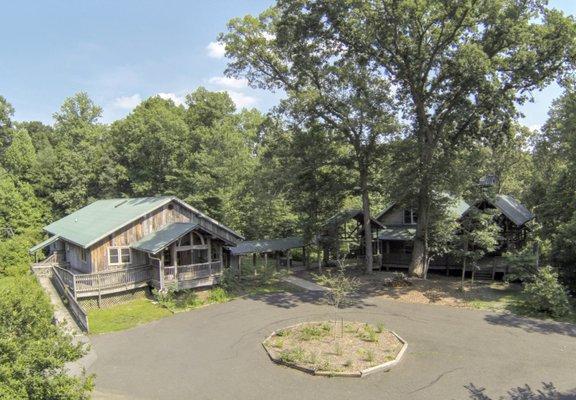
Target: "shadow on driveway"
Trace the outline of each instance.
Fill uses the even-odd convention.
[[[542,389],[535,390],[527,384],[523,386],[513,388],[509,390],[505,396],[499,396],[498,400],[576,400],[576,388],[564,393],[560,393],[552,382],[548,383],[542,382]],[[485,394],[485,388],[477,386],[472,383],[464,386],[470,393],[470,399],[477,400],[497,400]]]
[[[576,325],[570,323],[541,320],[509,314],[489,314],[485,316],[485,320],[490,324],[518,328],[530,333],[551,334],[558,334],[576,337]]]

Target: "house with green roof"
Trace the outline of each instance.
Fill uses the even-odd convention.
[[[64,286],[76,298],[82,298],[120,292],[149,285],[161,289],[175,285],[180,288],[185,288],[212,285],[218,281],[224,268],[232,262],[233,256],[229,249],[243,240],[242,236],[228,227],[201,212],[185,202],[173,196],[158,197],[125,198],[98,200],[43,228],[49,238],[30,249],[31,254],[47,248],[49,257],[42,263],[54,266],[54,272]]]

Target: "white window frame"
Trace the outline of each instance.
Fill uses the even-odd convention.
[[[416,212],[417,211],[412,208],[408,209],[404,209],[403,219],[403,223],[406,225],[413,225],[417,224],[417,218],[415,219]],[[410,212],[410,222],[406,222],[406,213],[407,211]]]
[[[122,265],[131,264],[132,260],[131,248],[128,246],[112,246],[108,248],[108,264],[111,265]],[[116,250],[117,252],[118,262],[115,263],[111,262],[111,250]],[[128,251],[128,258],[129,258],[127,262],[123,262],[122,258],[123,256],[121,251],[125,249],[129,250]]]

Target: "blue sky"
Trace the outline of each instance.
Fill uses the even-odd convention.
[[[52,124],[52,115],[67,97],[79,91],[86,91],[104,110],[103,122],[110,122],[125,115],[142,99],[158,94],[180,101],[185,94],[202,85],[212,90],[227,90],[238,106],[256,107],[265,111],[277,102],[278,95],[247,88],[244,81],[225,79],[223,73],[226,63],[221,49],[213,43],[230,18],[247,14],[256,14],[272,4],[272,0],[153,1],[143,0],[89,0],[6,1],[2,5],[2,22],[0,26],[0,92],[16,109],[15,120],[39,120]],[[544,123],[550,102],[562,92],[555,84],[541,92],[534,94],[535,102],[523,107],[525,124],[534,127]],[[551,0],[550,4],[572,15],[576,14],[576,0]]]

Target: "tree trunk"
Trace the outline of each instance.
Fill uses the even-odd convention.
[[[429,260],[428,251],[428,233],[430,198],[430,190],[432,183],[431,171],[434,148],[434,136],[429,124],[426,108],[421,96],[416,93],[414,100],[416,108],[418,144],[419,162],[419,179],[416,180],[419,184],[417,211],[418,221],[414,241],[413,253],[411,263],[409,267],[409,275],[413,276],[422,277],[427,269]]]
[[[464,258],[463,263],[462,269],[461,286],[461,290],[464,290],[465,277],[466,267],[467,262],[466,258]]]
[[[413,251],[411,263],[409,267],[409,274],[412,276],[423,277],[428,267],[428,261],[429,263],[427,237],[429,217],[429,196],[427,188],[421,188],[418,197],[418,204],[417,211],[418,221],[414,241]]]
[[[367,171],[365,170],[360,173],[363,214],[363,222],[365,246],[365,263],[366,273],[371,274],[373,271],[373,252],[372,237],[371,222],[370,205],[367,181]]]

